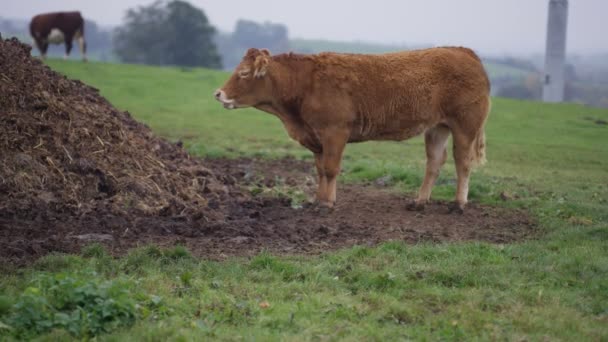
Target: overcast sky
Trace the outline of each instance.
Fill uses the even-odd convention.
[[[548,0],[315,0],[190,0],[191,3],[203,9],[212,23],[222,31],[232,31],[237,20],[243,18],[260,22],[267,21],[286,24],[291,38],[302,38],[407,44],[456,45],[468,46],[484,54],[530,54],[543,52],[546,30]],[[126,9],[151,3],[151,0],[1,0],[0,16],[8,18],[28,18],[40,12],[63,10],[80,10],[85,17],[103,25],[120,25]],[[569,0],[568,53],[583,53],[608,52],[608,0]]]

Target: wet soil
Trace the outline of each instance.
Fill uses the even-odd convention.
[[[397,240],[409,243],[461,241],[485,241],[493,243],[508,243],[534,237],[538,233],[536,224],[525,211],[493,207],[471,203],[464,214],[449,214],[446,202],[433,202],[422,212],[409,211],[405,209],[411,198],[392,190],[371,185],[341,184],[338,191],[338,204],[334,210],[325,212],[309,205],[296,209],[289,198],[263,195],[249,197],[242,195],[221,204],[226,214],[224,219],[215,221],[195,220],[187,216],[164,217],[160,216],[141,217],[131,220],[103,210],[78,217],[66,216],[48,220],[36,220],[0,221],[2,256],[20,259],[45,254],[52,251],[77,252],[81,247],[94,242],[103,243],[114,255],[122,255],[130,248],[152,244],[164,247],[183,244],[195,255],[219,260],[231,256],[250,256],[265,250],[281,254],[315,254],[356,245],[372,246],[385,241]],[[301,189],[312,196],[315,185],[313,181],[314,173],[309,162],[287,158],[278,160],[228,159],[205,160],[205,165],[217,174],[235,180],[229,192],[242,194],[253,188],[291,187]]]

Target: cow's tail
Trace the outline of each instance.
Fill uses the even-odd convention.
[[[476,136],[473,146],[474,151],[473,152],[473,166],[481,166],[485,164],[487,160],[486,159],[486,151],[485,126],[486,119],[489,114],[491,105],[491,101],[488,96],[487,105],[487,110],[484,117],[484,120]]]

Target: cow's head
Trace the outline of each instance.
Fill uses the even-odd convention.
[[[266,76],[269,62],[271,61],[270,52],[266,49],[260,49],[252,48],[247,51],[240,64],[236,68],[234,72],[225,84],[215,92],[215,98],[223,104],[225,108],[230,109],[250,107],[269,101],[271,92],[270,89],[271,84],[269,80]]]

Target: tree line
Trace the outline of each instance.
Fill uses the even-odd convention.
[[[128,10],[123,24],[116,29],[114,39],[114,51],[123,62],[163,65],[198,66],[218,69],[223,68],[231,69],[239,63],[244,52],[249,47],[263,47],[282,52],[287,51],[289,47],[288,32],[284,25],[268,23],[260,24],[247,20],[239,20],[233,33],[221,33],[212,26],[203,10],[181,0],[158,1],[150,5]]]

